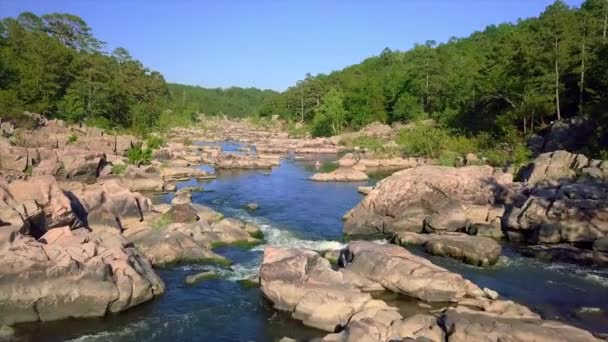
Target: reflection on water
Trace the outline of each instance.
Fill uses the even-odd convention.
[[[259,289],[244,286],[238,281],[257,275],[264,245],[249,250],[227,247],[215,250],[235,262],[233,266],[225,268],[203,265],[184,265],[158,271],[168,288],[162,297],[123,313],[100,319],[77,320],[21,325],[17,331],[19,339],[42,341],[60,341],[68,339],[83,341],[162,341],[173,340],[238,341],[270,341],[284,336],[297,337],[317,337],[325,333],[304,326],[279,314],[274,314],[260,294]],[[201,184],[206,191],[192,194],[194,202],[210,206],[230,217],[234,217],[260,225],[269,245],[312,248],[318,250],[343,248],[341,216],[363,198],[356,191],[358,186],[375,183],[378,178],[374,177],[367,183],[320,183],[307,181],[313,172],[316,159],[326,163],[333,157],[312,156],[306,160],[286,159],[268,175],[266,171],[219,171],[217,179],[202,182],[192,181],[180,183],[179,187]],[[429,256],[419,249],[412,250],[442,266],[462,274],[482,287],[488,287],[496,290],[505,297],[528,305],[546,318],[558,318],[597,332],[608,332],[608,272],[561,264],[550,264],[522,257],[511,247],[505,245],[504,256],[496,266],[488,269],[477,268],[446,258]],[[406,313],[425,311],[417,301],[393,294],[383,294],[383,298]],[[184,286],[184,276],[212,268],[219,273],[219,279],[204,281],[193,286]],[[250,202],[257,202],[260,208],[253,213],[243,208]],[[172,193],[161,196],[162,201],[170,201]],[[240,146],[222,145],[235,150]]]

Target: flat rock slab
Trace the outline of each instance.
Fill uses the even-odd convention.
[[[352,258],[346,269],[381,284],[385,289],[429,302],[457,302],[466,296],[473,297],[485,297],[483,291],[470,281],[457,274],[435,265],[428,260],[413,254],[400,246],[392,245],[381,245],[365,241],[356,241],[349,243],[347,250]]]
[[[426,251],[431,254],[441,256],[446,256],[463,261],[472,265],[485,267],[493,265],[497,262],[501,254],[501,248],[500,244],[491,238],[471,236],[464,234],[444,234],[438,235],[432,234],[428,239],[425,245]]]

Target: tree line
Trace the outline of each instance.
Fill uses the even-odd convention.
[[[336,134],[345,129],[355,129],[374,121],[389,123],[431,118],[454,132],[471,135],[481,132],[488,132],[499,138],[511,138],[537,131],[551,121],[581,115],[597,122],[597,130],[594,141],[608,146],[607,122],[608,106],[608,0],[587,0],[578,8],[573,8],[561,1],[556,1],[536,18],[522,19],[516,22],[490,26],[465,38],[452,38],[442,45],[430,40],[405,52],[386,49],[379,55],[366,59],[361,63],[327,74],[309,75],[282,93],[265,100],[258,113],[263,116],[278,114],[287,119],[311,122],[313,133],[320,135]]]
[[[171,99],[170,108],[176,111],[200,112],[210,115],[224,115],[228,117],[240,118],[254,115],[266,99],[279,94],[272,90],[263,90],[255,88],[249,88],[231,87],[226,89],[218,88],[205,88],[196,86],[168,83],[168,88]]]
[[[58,118],[73,123],[84,123],[105,128],[127,129],[135,133],[144,134],[152,129],[163,129],[176,124],[190,124],[200,113],[242,116],[255,112],[264,98],[274,92],[255,89],[232,88],[223,90],[167,84],[162,74],[147,68],[139,61],[133,58],[125,48],[117,48],[110,52],[105,51],[105,43],[94,37],[91,29],[83,19],[71,14],[55,13],[39,16],[26,11],[15,18],[0,19],[0,117],[18,122],[26,119],[21,113],[28,111],[42,114],[49,118]]]

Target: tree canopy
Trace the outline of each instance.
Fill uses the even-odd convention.
[[[346,113],[344,126],[355,129],[374,121],[389,123],[431,118],[453,130],[465,134],[488,132],[500,137],[515,133],[523,135],[535,131],[550,121],[580,115],[586,116],[598,122],[598,136],[606,136],[606,100],[608,45],[606,30],[608,14],[608,0],[587,0],[578,8],[573,8],[558,0],[537,17],[510,23],[488,26],[484,31],[472,33],[468,38],[453,38],[442,45],[430,40],[407,51],[393,51],[387,48],[378,55],[367,59],[360,63],[329,74],[309,75],[279,95],[266,99],[258,112],[262,115],[280,115],[285,118],[312,122],[327,93],[338,89],[343,95],[343,109]]]

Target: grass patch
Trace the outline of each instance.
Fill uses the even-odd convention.
[[[73,133],[69,135],[68,138],[67,144],[73,144],[78,140],[78,136],[75,134]]]
[[[172,223],[173,223],[171,219],[166,215],[162,215],[155,218],[150,221],[151,228],[155,230],[161,230],[166,228]]]
[[[287,127],[287,131],[289,135],[289,137],[294,138],[302,138],[306,137],[309,133],[309,129],[306,125],[302,124],[298,125],[297,123],[291,122],[290,122]]]
[[[249,233],[250,236],[254,238],[259,240],[263,240],[264,238],[264,233],[260,230],[257,231],[252,233]]]
[[[259,282],[251,279],[242,279],[237,282],[243,287],[247,289],[256,288],[257,288],[260,286]]]
[[[125,164],[118,164],[116,165],[112,165],[112,171],[111,169],[112,174],[117,175],[122,175],[126,172],[127,168],[127,165]]]
[[[165,144],[165,140],[161,137],[155,135],[151,135],[147,138],[146,142],[147,148],[152,149],[158,149],[164,146]]]
[[[145,165],[150,165],[152,158],[152,149],[148,148],[149,147],[144,148],[140,144],[131,147],[127,152],[128,163],[134,165],[138,166]]]
[[[28,176],[31,176],[33,172],[33,168],[31,164],[28,164],[23,172]]]
[[[191,138],[190,138],[187,137],[182,139],[182,144],[186,145],[186,146],[194,144],[193,143],[193,142]]]

